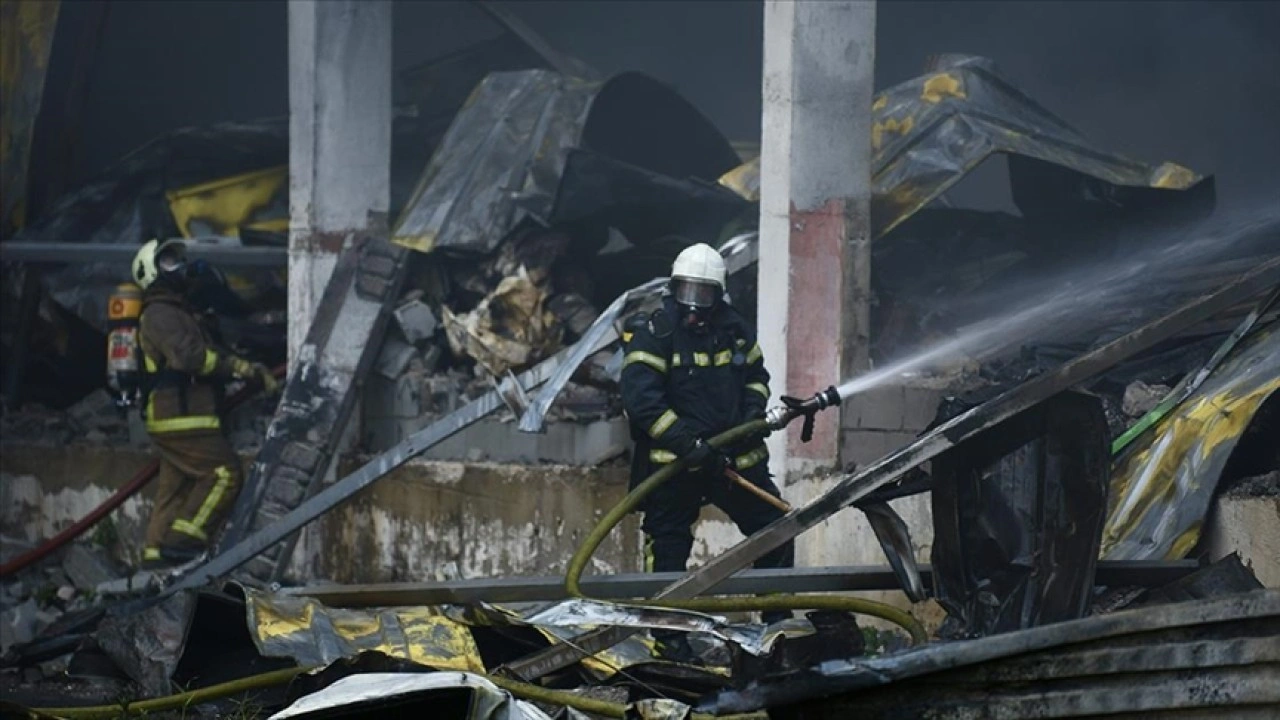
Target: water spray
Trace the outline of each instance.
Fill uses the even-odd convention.
[[[806,400],[789,396],[781,396],[783,406],[771,408],[766,414],[766,422],[771,430],[781,430],[794,420],[800,417],[804,418],[801,436],[802,442],[809,442],[812,438],[814,426],[814,417],[819,411],[841,404],[841,397],[835,386],[830,386],[826,389],[821,391]]]

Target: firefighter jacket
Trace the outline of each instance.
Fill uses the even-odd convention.
[[[219,410],[223,381],[232,376],[234,364],[244,362],[233,355],[216,349],[208,331],[180,293],[164,288],[153,287],[144,292],[139,334],[145,388],[147,392],[144,410],[149,433],[219,430],[220,426]]]
[[[702,333],[678,326],[675,302],[668,298],[660,310],[629,322],[624,337],[625,351],[621,380],[622,398],[637,451],[632,475],[654,465],[670,462],[692,451],[698,439],[708,439],[749,420],[763,416],[769,394],[769,374],[764,365],[761,349],[740,313],[728,304],[720,303]],[[768,458],[763,445],[757,440],[730,450],[739,468],[745,469]]]

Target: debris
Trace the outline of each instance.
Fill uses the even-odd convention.
[[[1109,515],[1103,532],[1102,557],[1109,559],[1135,559],[1185,556],[1197,540],[1228,462],[1254,419],[1280,387],[1280,323],[1273,322],[1242,341],[1193,394],[1134,442],[1114,463]],[[1262,445],[1274,449],[1273,434]]]
[[[65,551],[62,562],[62,567],[72,584],[81,591],[97,591],[99,586],[117,578],[119,574],[105,554],[97,548],[83,543],[72,543]]]
[[[4,653],[12,646],[29,642],[34,638],[41,628],[39,614],[40,610],[39,606],[34,598],[29,598],[21,604],[3,611],[0,615],[0,630],[3,634],[0,644],[0,654]]]
[[[942,630],[944,637],[982,636],[1083,617],[1093,586],[1100,527],[1105,514],[1110,438],[1100,404],[1094,396],[1066,392],[1015,417],[1007,423],[937,457],[933,464],[932,501],[935,531],[933,550],[934,591],[949,616]],[[971,405],[952,400],[940,413],[940,422],[969,409]]]
[[[89,430],[114,427],[123,423],[123,418],[119,412],[111,395],[104,389],[98,389],[91,393],[79,402],[69,408],[67,412],[72,421],[82,430]]]
[[[411,360],[417,357],[417,349],[412,345],[389,337],[384,340],[382,349],[376,361],[375,371],[384,378],[394,381],[402,375],[408,367]]]
[[[406,341],[411,345],[415,345],[428,339],[433,335],[439,323],[435,315],[425,303],[418,299],[412,299],[396,307],[393,313],[397,325]]]
[[[128,676],[153,695],[167,695],[170,682],[186,644],[188,629],[196,609],[196,592],[175,593],[161,603],[140,612],[108,615],[101,623],[96,634],[98,645]]]
[[[544,308],[545,292],[537,287],[522,266],[515,275],[504,278],[495,290],[473,310],[457,316],[447,308],[443,310],[444,324],[451,349],[454,353],[473,358],[491,375],[498,376],[510,370],[520,370],[548,356],[560,347],[563,328],[552,313]]]
[[[1170,387],[1163,385],[1150,385],[1138,380],[1130,384],[1124,391],[1122,407],[1124,414],[1134,419],[1140,418],[1159,404],[1171,391]]]
[[[342,708],[358,708],[364,714],[415,715],[464,720],[551,720],[548,716],[530,703],[516,699],[480,675],[464,672],[438,672],[434,673],[370,673],[351,675],[338,680],[327,688],[301,698],[285,709],[271,716],[268,720],[316,720],[342,714]]]
[[[77,595],[77,589],[69,585],[64,585],[59,587],[56,593],[58,599],[65,603],[70,601]]]
[[[439,368],[443,352],[440,346],[436,344],[430,344],[422,353],[420,357],[421,364],[424,372],[428,374],[436,373]]]
[[[1249,706],[1280,702],[1280,686],[1271,679],[1274,637],[1280,617],[1280,591],[1265,590],[1185,603],[1173,603],[1054,624],[977,639],[933,644],[888,656],[830,661],[806,670],[763,679],[741,688],[724,691],[695,708],[702,713],[725,714],[768,709],[769,718],[829,717],[890,718],[927,717],[951,720],[973,717],[1061,718],[1087,715],[1128,715],[1162,711],[1231,718]],[[970,692],[976,685],[994,686],[997,692]],[[1198,651],[1186,652],[1188,642]]]
[[[582,336],[591,325],[599,313],[586,298],[574,293],[561,293],[552,298],[547,305],[552,314],[561,322],[574,338]]]

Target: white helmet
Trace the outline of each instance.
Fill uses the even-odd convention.
[[[726,268],[723,258],[715,249],[705,244],[695,244],[683,250],[674,261],[671,276],[671,290],[678,304],[700,307],[711,307],[724,293],[726,281]]]
[[[151,286],[162,274],[183,271],[185,263],[185,242],[174,239],[162,241],[153,238],[143,245],[136,254],[131,265],[133,280],[144,290]]]

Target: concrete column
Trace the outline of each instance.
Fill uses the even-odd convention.
[[[870,123],[873,85],[875,2],[838,0],[807,2],[765,0],[765,13],[758,322],[760,341],[774,377],[773,390],[805,397],[864,368],[867,359],[869,275]],[[786,482],[837,462],[840,436],[838,417],[821,415],[812,443],[801,444],[799,423],[771,440],[771,471]]]
[[[288,349],[291,364],[302,344],[340,252],[354,233],[386,226],[390,186],[392,1],[388,0],[291,0],[288,7],[290,133],[290,200]]]

